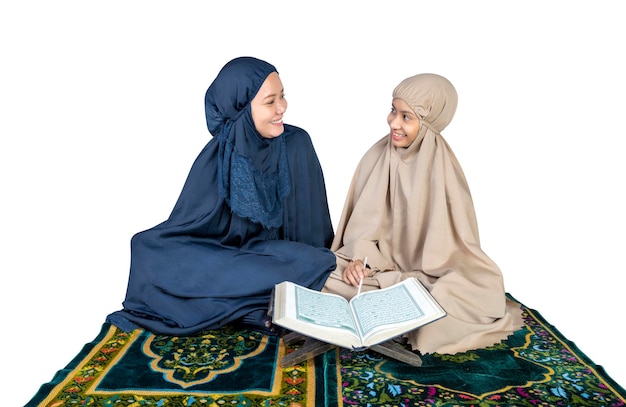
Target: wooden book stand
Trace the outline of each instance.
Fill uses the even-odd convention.
[[[291,332],[283,336],[284,345],[288,345],[304,341],[303,345],[299,348],[283,357],[281,361],[281,368],[289,367],[324,353],[336,347],[336,346],[304,335],[296,332]],[[400,343],[390,339],[389,341],[369,347],[371,350],[416,367],[422,366],[422,361],[419,355],[408,350]]]

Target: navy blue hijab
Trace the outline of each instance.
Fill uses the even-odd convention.
[[[283,213],[282,200],[288,195],[290,188],[284,137],[267,139],[262,137],[255,128],[252,117],[250,103],[269,74],[277,71],[273,65],[259,59],[248,57],[241,57],[233,60],[225,65],[207,91],[205,97],[205,109],[208,128],[212,135],[219,139],[218,173],[218,185],[220,195],[225,198],[233,211],[240,216],[269,227],[281,226]]]
[[[272,139],[263,139],[253,125],[250,103],[269,74],[276,71],[272,64],[250,57],[236,58],[225,65],[207,91],[205,98],[207,125],[214,138],[209,141],[194,162],[178,199],[168,219],[152,228],[138,233],[131,240],[131,257],[130,274],[123,309],[108,316],[107,320],[125,330],[141,327],[157,333],[172,335],[193,334],[204,329],[215,329],[227,324],[239,324],[268,333],[265,327],[271,292],[275,285],[286,280],[318,290],[322,288],[328,276],[336,267],[335,256],[329,249],[334,235],[329,213],[323,173],[309,134],[301,128],[286,124],[284,134]]]

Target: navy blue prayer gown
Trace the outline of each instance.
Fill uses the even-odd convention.
[[[284,124],[285,132],[276,139],[263,139],[251,129],[251,117],[248,111],[232,120],[225,120],[216,128],[212,122],[209,103],[207,101],[207,120],[212,133],[219,134],[208,142],[193,164],[180,196],[168,220],[148,230],[136,234],[131,241],[131,270],[123,309],[110,315],[107,320],[126,330],[139,326],[154,332],[171,335],[189,335],[205,329],[214,329],[230,323],[244,321],[266,314],[274,284],[287,280],[320,291],[329,275],[336,266],[335,256],[329,249],[333,234],[322,170],[310,137],[305,130]],[[230,159],[230,154],[245,156],[258,148],[266,149],[276,147],[274,157],[278,157],[267,178],[256,178],[254,183],[269,184],[269,192],[280,188],[283,196],[272,204],[283,215],[277,220],[251,220],[250,216],[240,216],[235,193],[223,190],[242,190],[244,205],[247,201],[248,188],[258,191],[260,186],[240,185],[257,170],[246,168],[239,170],[236,160]],[[254,95],[273,66],[247,75],[260,81],[247,85],[253,89],[239,105],[245,105]],[[258,70],[257,59],[237,61],[246,68],[251,63]],[[242,147],[236,137],[243,137],[242,128],[246,131],[246,143],[253,143]],[[275,186],[277,177],[286,185]],[[279,226],[267,226],[274,221]]]

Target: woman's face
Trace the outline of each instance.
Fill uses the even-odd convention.
[[[267,138],[272,138],[280,136],[284,132],[283,115],[287,108],[287,101],[284,96],[284,88],[277,72],[272,72],[266,79],[251,103],[251,111],[255,127],[262,137]]]
[[[392,101],[392,108],[388,116],[387,120],[390,127],[390,136],[392,144],[397,147],[406,147],[410,146],[417,136],[420,126],[420,120],[418,117],[404,100],[395,97]]]

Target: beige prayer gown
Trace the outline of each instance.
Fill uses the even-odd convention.
[[[356,294],[357,287],[343,283],[342,274],[350,259],[368,258],[373,274],[364,280],[362,291],[387,287],[410,276],[420,280],[446,311],[447,316],[407,334],[411,347],[423,353],[455,353],[492,345],[506,338],[523,325],[519,304],[506,298],[502,274],[499,268],[481,249],[475,211],[466,179],[456,158],[440,132],[449,123],[456,108],[456,93],[436,75],[419,75],[417,83],[411,77],[396,88],[393,96],[403,98],[422,118],[422,124],[416,140],[407,148],[395,148],[387,135],[374,144],[359,163],[350,186],[332,247],[337,257],[337,268],[328,279],[322,291],[337,293],[349,299]],[[416,86],[429,88],[425,94],[415,94]]]

